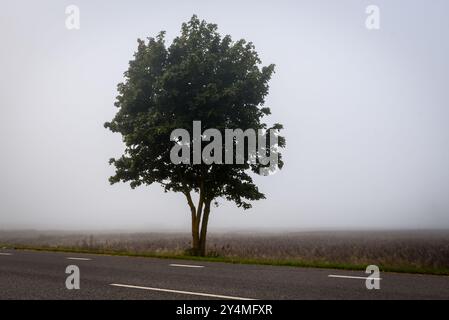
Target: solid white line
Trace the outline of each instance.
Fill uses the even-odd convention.
[[[375,280],[382,280],[382,278],[376,278],[364,277],[352,276],[336,275],[328,275],[328,277],[333,278],[340,278],[355,279],[359,279],[368,280],[366,279]]]
[[[112,286],[129,288],[147,290],[163,292],[182,294],[189,295],[203,296],[207,297],[218,298],[236,300],[255,300],[255,299],[230,296],[211,294],[194,292],[184,291],[166,289],[147,287],[129,285],[121,284],[109,284]]]
[[[89,261],[92,259],[88,258],[81,258],[71,257],[66,258],[69,260],[74,260],[85,261]]]
[[[204,268],[204,266],[198,265],[191,265],[175,264],[171,264],[168,266],[176,267],[180,267],[195,268]]]
[[[0,251],[0,255],[5,256],[10,256],[13,254],[9,253],[1,253]]]

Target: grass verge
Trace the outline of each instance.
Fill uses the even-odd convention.
[[[19,250],[58,252],[74,253],[93,254],[116,256],[139,257],[167,259],[173,259],[197,261],[218,262],[236,264],[244,264],[263,265],[296,267],[309,268],[337,269],[344,270],[365,270],[368,265],[363,265],[347,263],[337,263],[329,261],[305,261],[297,259],[277,259],[255,258],[229,257],[212,257],[208,256],[204,257],[192,256],[184,254],[170,253],[136,252],[114,250],[92,249],[88,249],[72,247],[67,247],[12,245],[0,245],[0,248],[5,248]],[[449,268],[438,268],[414,266],[403,266],[379,265],[380,271],[385,272],[405,273],[418,274],[441,275],[449,275]]]

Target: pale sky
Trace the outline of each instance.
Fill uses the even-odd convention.
[[[190,215],[184,196],[180,194],[167,194],[157,185],[132,190],[125,184],[110,186],[107,179],[114,171],[108,164],[108,158],[119,156],[123,149],[120,136],[103,128],[103,122],[111,120],[117,110],[113,105],[119,83],[137,45],[137,39],[156,35],[161,30],[166,30],[168,44],[179,32],[181,24],[195,14],[201,19],[218,24],[220,33],[253,42],[265,65],[272,63],[277,65],[266,103],[273,111],[268,121],[284,123],[287,148],[284,153],[285,168],[275,175],[255,179],[268,199],[255,203],[253,209],[244,211],[221,199],[219,208],[214,209],[210,220],[211,230],[300,228],[449,228],[449,91],[447,87],[449,82],[449,2],[445,0],[423,1],[344,0],[276,1],[80,1],[41,0],[37,1],[2,1],[0,13],[0,88],[0,229],[24,228],[47,229],[176,229],[188,231]],[[80,7],[80,30],[67,31],[65,9],[70,3]],[[367,5],[380,6],[381,30],[366,30]]]

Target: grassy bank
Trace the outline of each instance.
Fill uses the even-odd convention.
[[[108,250],[92,248],[65,247],[61,246],[37,246],[0,244],[0,247],[19,250],[77,253],[96,254],[116,256],[141,257],[168,259],[175,259],[197,261],[219,262],[237,264],[246,264],[263,265],[282,266],[312,268],[320,268],[350,270],[366,270],[366,265],[347,263],[337,263],[330,261],[320,261],[293,259],[278,259],[256,258],[210,256],[202,257],[192,256],[182,253],[176,253],[138,252],[118,250]],[[378,264],[382,272],[410,273],[417,274],[444,275],[449,275],[449,268],[438,268],[414,266],[409,266]]]

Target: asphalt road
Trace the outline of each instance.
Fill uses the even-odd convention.
[[[238,265],[222,263],[111,256],[65,253],[0,250],[0,299],[168,299],[305,299],[449,299],[449,276],[437,276],[388,273],[380,273],[380,290],[368,290],[365,285],[366,274],[361,271],[351,271],[305,268],[249,265]],[[66,268],[70,265],[77,265],[80,271],[80,290],[70,290],[66,289]]]

